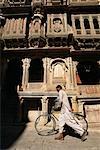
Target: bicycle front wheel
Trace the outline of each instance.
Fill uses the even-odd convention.
[[[74,114],[74,117],[77,123],[86,131],[87,131],[88,127],[88,123],[84,116],[80,114]]]
[[[54,118],[50,115],[46,114],[48,115],[41,115],[36,119],[35,124],[35,128],[38,134],[44,136],[50,135],[54,132],[52,131],[55,131],[56,126],[56,122]]]

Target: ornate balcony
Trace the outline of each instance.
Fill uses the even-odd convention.
[[[72,24],[74,31],[74,35],[75,37],[84,38],[84,37],[89,38],[100,38],[100,14],[81,14],[79,15],[72,15]]]
[[[72,21],[73,33],[74,37],[78,40],[78,43],[79,47],[87,49],[85,48],[92,48],[99,49],[100,45],[100,14],[81,14],[79,15],[72,15]]]
[[[33,19],[32,17],[29,25],[29,47],[44,47],[46,43],[45,36],[45,23],[43,23],[43,15],[36,13],[35,15],[34,13]]]
[[[6,22],[4,27],[4,31],[2,36],[4,40],[5,44],[6,49],[7,48],[11,48],[24,47],[26,46],[26,38],[25,40],[26,34],[26,26],[27,18],[21,18],[17,19],[14,18],[10,19],[6,19]]]

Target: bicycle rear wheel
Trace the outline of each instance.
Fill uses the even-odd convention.
[[[46,114],[48,115],[41,115],[36,119],[35,124],[35,128],[38,134],[44,136],[50,135],[54,132],[52,131],[55,131],[56,126],[56,122],[54,118],[50,115]]]
[[[74,118],[79,125],[86,131],[87,131],[88,127],[88,123],[84,116],[80,114],[74,114]]]

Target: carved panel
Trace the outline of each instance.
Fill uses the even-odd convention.
[[[50,37],[56,36],[57,37],[61,37],[62,35],[62,37],[67,35],[67,15],[65,14],[48,14],[47,17],[47,36]]]
[[[39,19],[41,18],[37,18],[33,20],[31,20],[29,27],[29,38],[31,38],[34,37],[32,38],[43,36],[45,35],[45,24],[42,24],[41,20]]]
[[[20,39],[25,39],[26,33],[26,23],[27,19],[25,18],[21,18],[17,19],[14,18],[10,19],[6,19],[6,23],[5,23],[3,35],[3,39],[5,39],[5,41],[7,44],[7,45],[11,44],[12,46],[15,42],[17,47],[18,45],[18,41],[15,40]],[[20,41],[19,44],[22,45],[20,44],[24,45],[26,43],[24,41]],[[14,39],[13,42],[10,40]],[[11,41],[6,41],[8,39]],[[22,42],[24,43],[21,43]]]
[[[84,5],[82,4],[86,5],[90,5],[99,4],[99,1],[97,0],[70,0],[70,4],[79,5]]]
[[[26,20],[28,19],[24,18],[20,18],[18,19],[12,18],[14,19],[7,19],[6,21],[6,25],[5,23],[4,29],[3,38],[5,39],[6,38],[11,39],[16,37],[17,39],[17,37],[22,38],[20,37],[25,37],[26,27]]]
[[[100,95],[100,85],[81,85],[79,86],[78,87],[79,93],[84,96],[85,95],[92,95],[90,96],[95,95],[97,95],[95,96]]]
[[[100,38],[100,14],[82,14],[80,15],[72,15],[72,24],[74,32],[74,36],[76,37],[80,37],[78,38],[82,37],[82,38],[84,37],[89,38],[87,37],[91,38],[95,37],[93,38]]]
[[[43,4],[43,0],[32,0],[32,4],[31,2],[32,6],[37,5],[42,5]]]

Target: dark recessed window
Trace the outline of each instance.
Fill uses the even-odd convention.
[[[79,19],[75,19],[75,23],[76,29],[81,29],[80,22],[80,20]]]
[[[88,19],[84,19],[84,25],[85,29],[90,29],[89,19],[88,21]]]
[[[31,61],[29,71],[29,82],[43,82],[44,71],[43,67],[43,63],[41,59],[35,59]]]

